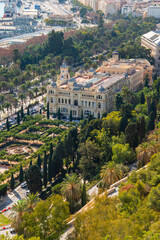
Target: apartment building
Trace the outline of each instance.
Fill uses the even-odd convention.
[[[159,19],[160,17],[160,6],[156,5],[152,6],[149,6],[147,10],[147,16],[151,16],[156,18]]]
[[[147,33],[143,35],[142,34],[141,41],[141,46],[142,46],[148,49],[151,49],[151,56],[154,57],[155,61],[155,70],[160,76],[160,31],[151,31]]]
[[[60,69],[60,74],[58,77],[56,82],[52,82],[52,84],[47,87],[47,101],[49,101],[50,113],[57,113],[59,108],[62,115],[69,116],[71,111],[74,118],[80,118],[82,113],[86,118],[90,113],[95,117],[101,116],[105,112],[109,112],[113,110],[115,102],[115,97],[116,93],[120,92],[124,86],[127,86],[133,91],[137,90],[144,83],[144,79],[146,71],[151,73],[148,75],[152,75],[152,68],[147,60],[136,60],[132,59],[128,60],[118,60],[118,52],[114,52],[112,58],[102,64],[97,70],[91,69],[87,72],[83,73],[82,70],[76,73],[74,77],[70,78],[68,71],[68,67],[64,62]]]

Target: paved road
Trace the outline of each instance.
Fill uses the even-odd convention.
[[[21,188],[21,186],[18,186],[17,188],[7,194],[8,195],[2,198],[4,199],[0,200],[0,211],[2,211],[4,209],[8,209],[8,207],[9,207],[13,208],[12,207],[15,203],[22,198],[24,198],[26,196],[26,192],[27,188]],[[10,215],[11,211],[12,210],[8,210],[2,214],[4,214],[4,215],[8,217]]]

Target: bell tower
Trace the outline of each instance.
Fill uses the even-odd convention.
[[[57,79],[57,85],[60,85],[67,82],[68,80],[69,78],[70,80],[70,74],[69,73],[67,64],[64,62],[63,62],[61,67],[60,68],[60,74]]]

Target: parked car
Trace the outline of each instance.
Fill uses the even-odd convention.
[[[10,231],[11,234],[15,233],[15,229],[13,228],[11,228]]]
[[[21,184],[21,188],[23,188],[27,187],[27,183],[25,182],[24,182]]]
[[[30,194],[30,190],[27,190],[26,192],[26,196],[28,196]]]

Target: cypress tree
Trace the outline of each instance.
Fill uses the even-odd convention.
[[[20,169],[19,178],[20,183],[24,182],[23,181],[23,170],[22,165],[20,165]]]
[[[53,150],[53,145],[51,141],[50,146],[50,155],[52,158]]]
[[[55,178],[56,174],[55,163],[55,156],[54,158],[52,154],[52,160],[51,164],[52,174],[51,172],[52,178]]]
[[[32,166],[32,160],[30,160],[30,166]]]
[[[88,116],[88,124],[92,119],[93,121],[93,116],[94,115],[90,114]]]
[[[81,198],[82,208],[85,204],[86,206],[87,201],[87,197],[86,192],[85,182],[84,182],[82,191]]]
[[[155,126],[155,115],[153,111],[152,111],[149,116],[149,119],[147,125],[147,129],[148,131],[153,130],[154,130]]]
[[[100,113],[98,111],[98,119],[100,119]]]
[[[128,124],[128,120],[126,116],[125,116],[121,118],[120,122],[119,131],[121,132],[125,132],[125,130]]]
[[[135,149],[135,147],[137,147],[139,142],[138,141],[138,136],[137,123],[131,122],[127,125],[127,126],[125,130],[126,142],[130,144],[130,148],[131,147]]]
[[[156,118],[157,109],[156,111],[156,105],[154,100],[153,99],[149,109],[149,113],[151,113],[153,111],[155,115]]]
[[[120,93],[117,93],[115,97],[115,101],[116,109],[119,111],[124,102],[123,103],[123,98]]]
[[[15,184],[15,180],[12,172],[11,177],[10,187],[13,191]]]
[[[145,87],[149,88],[149,84],[150,80],[148,74],[145,76],[144,83],[144,87]]]
[[[63,159],[64,153],[63,148],[64,150],[63,145],[61,142],[59,142],[56,147],[53,153],[53,159],[52,157],[53,161],[54,169],[54,174],[57,175],[61,170],[62,172],[63,166]]]
[[[47,184],[47,161],[46,150],[44,153],[43,169],[43,184],[46,188]]]
[[[29,117],[30,114],[29,107],[27,107],[27,114]]]
[[[24,117],[23,104],[21,107],[21,119],[25,118]]]
[[[81,120],[83,120],[83,109],[81,112]]]
[[[42,111],[40,107],[40,111],[39,114],[42,114]]]
[[[40,155],[38,155],[37,162],[37,164],[41,170],[41,160]]]
[[[10,125],[8,119],[7,117],[6,124],[7,131],[9,131],[10,127]]]
[[[72,114],[72,110],[70,110],[70,114],[69,119],[70,123],[73,119]]]
[[[60,108],[58,108],[57,117],[59,121],[61,118]]]
[[[146,131],[146,124],[144,116],[143,115],[137,123],[137,127],[139,138],[139,139],[140,144],[145,137]]]
[[[17,124],[19,125],[20,124],[20,120],[19,111],[17,113]]]
[[[49,108],[49,102],[47,102],[47,118],[48,120],[50,115]]]
[[[48,170],[48,181],[51,182],[52,180],[52,155],[49,156]]]
[[[144,104],[145,102],[145,97],[143,91],[141,93],[141,99],[140,100],[141,104]]]

